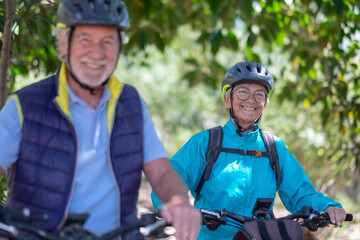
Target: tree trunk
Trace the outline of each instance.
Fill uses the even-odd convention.
[[[11,32],[11,28],[13,23],[14,11],[14,0],[6,0],[6,19],[4,27],[3,38],[2,52],[1,56],[0,69],[0,109],[2,108],[5,103],[7,95],[6,82],[7,84],[7,72],[9,64],[10,54]]]

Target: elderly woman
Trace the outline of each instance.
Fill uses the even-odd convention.
[[[275,167],[269,164],[269,156],[259,155],[257,153],[263,154],[267,150],[264,141],[264,135],[258,125],[264,109],[268,102],[269,91],[273,89],[273,78],[263,65],[253,62],[238,62],[226,72],[222,84],[222,95],[230,114],[230,119],[224,126],[220,128],[223,133],[222,146],[221,152],[213,166],[207,181],[203,181],[203,174],[207,164],[206,155],[209,144],[209,131],[203,131],[194,135],[170,160],[171,164],[184,180],[196,200],[194,205],[198,208],[215,209],[221,209],[225,208],[240,215],[251,217],[254,204],[258,198],[275,198],[277,191],[284,205],[290,212],[299,212],[303,206],[310,206],[317,211],[324,210],[328,213],[333,223],[340,227],[345,217],[345,213],[340,204],[325,196],[321,193],[317,192],[300,165],[287,149],[283,141],[277,137],[270,135],[276,148],[274,152],[278,160],[274,161]],[[210,231],[203,225],[198,239],[232,239],[237,231],[236,227],[220,226],[216,231]],[[153,202],[155,207],[161,204],[157,197],[153,193]],[[203,188],[198,188],[200,182]]]

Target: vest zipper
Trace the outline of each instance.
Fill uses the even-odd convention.
[[[65,223],[67,218],[70,205],[70,200],[72,199],[73,191],[74,193],[75,178],[77,170],[77,166],[79,146],[79,138],[74,126],[69,118],[66,114],[64,114],[60,107],[58,105],[56,101],[54,101],[54,103],[57,109],[60,113],[69,123],[71,127],[75,137],[76,143],[76,153],[75,164],[71,186],[70,192],[67,201],[65,208],[63,217],[57,227],[58,231],[59,230],[63,227]]]
[[[121,90],[120,93],[117,97],[116,101],[114,105],[114,109],[113,110],[111,123],[107,123],[112,125],[111,126],[109,134],[107,152],[107,159],[110,171],[112,175],[114,181],[118,196],[118,203],[117,203],[119,211],[118,213],[119,219],[119,228],[121,225],[121,193],[119,184],[116,178],[116,177],[112,163],[111,158],[110,149],[110,145],[113,129],[115,118],[116,107],[117,107],[121,93],[123,92]]]

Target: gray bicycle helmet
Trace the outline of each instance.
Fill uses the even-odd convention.
[[[110,26],[115,27],[124,32],[128,28],[129,16],[127,10],[123,2],[119,0],[63,0],[58,9],[57,16],[57,27],[62,28],[68,28],[73,27],[79,25],[95,25]]]
[[[272,77],[265,67],[258,63],[250,61],[246,62],[239,62],[237,63],[229,69],[227,71],[224,76],[222,83],[222,97],[224,100],[224,95],[227,90],[239,84],[244,83],[255,83],[264,86],[269,93],[273,88],[274,81]]]

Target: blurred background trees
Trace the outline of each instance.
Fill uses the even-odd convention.
[[[170,156],[194,133],[227,121],[228,116],[220,96],[220,84],[225,71],[238,61],[251,60],[259,62],[266,66],[275,79],[275,88],[261,123],[262,127],[284,139],[289,149],[304,167],[317,188],[336,198],[346,196],[357,203],[360,197],[360,64],[360,31],[359,0],[267,0],[220,1],[216,0],[186,0],[182,1],[168,0],[155,1],[147,0],[125,0],[130,16],[130,26],[126,34],[126,42],[116,74],[124,81],[136,86],[147,103],[158,131]],[[6,86],[6,92],[0,92],[0,96],[7,96],[16,89],[51,73],[55,72],[59,65],[53,31],[58,1],[42,0],[15,0],[15,15],[11,30],[10,61],[6,79],[0,79]],[[0,2],[0,45],[3,46],[6,9],[5,2]]]

